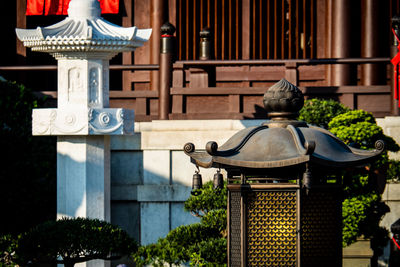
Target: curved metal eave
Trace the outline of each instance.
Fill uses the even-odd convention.
[[[319,165],[330,167],[355,167],[360,166],[371,163],[374,160],[385,150],[372,150],[368,151],[356,149],[354,149],[350,147],[351,150],[356,157],[355,156],[353,160],[349,159],[345,161],[332,160],[332,159],[327,160],[319,157],[315,155],[311,155],[311,159],[310,161],[311,163],[315,163]]]
[[[310,161],[310,155],[301,155],[298,157],[288,159],[272,161],[249,161],[237,160],[230,158],[223,157],[217,156],[211,156],[206,152],[194,152],[192,153],[185,153],[191,158],[191,162],[197,165],[197,166],[205,168],[218,167],[221,165],[236,167],[261,169],[276,168],[293,166],[308,162]]]
[[[326,160],[316,157],[312,157],[311,162],[311,163],[315,163],[319,165],[330,167],[338,167],[336,168],[345,167],[354,167],[361,166],[367,164],[371,162],[373,158],[369,158],[360,160],[352,161],[330,161]]]
[[[266,169],[271,168],[276,168],[293,166],[309,162],[313,164],[329,167],[355,167],[364,165],[369,163],[375,159],[381,154],[383,150],[378,150],[368,151],[358,150],[364,153],[355,159],[351,160],[341,161],[325,159],[319,157],[315,155],[301,155],[297,157],[288,159],[273,161],[262,162],[260,161],[251,161],[235,160],[235,159],[218,156],[212,156],[205,152],[201,152],[185,153],[190,157],[192,162],[198,166],[205,168],[218,167],[221,165],[236,167],[251,168],[262,168]],[[369,152],[368,156],[364,155]]]

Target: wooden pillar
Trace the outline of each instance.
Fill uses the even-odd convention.
[[[325,36],[325,58],[331,58],[332,56],[331,51],[332,53],[332,0],[327,0],[326,3],[326,9]],[[327,64],[326,69],[326,79],[327,85],[331,85],[332,84],[332,80],[331,76],[332,72],[332,66]]]
[[[19,28],[27,28],[26,9],[26,0],[17,0],[16,3],[16,27]],[[16,49],[16,61],[17,65],[27,65],[27,50],[26,48],[20,40],[19,41],[17,37],[15,37],[16,43],[15,41]],[[17,76],[15,76],[15,78],[19,83],[26,84],[28,77],[27,72],[19,72]]]
[[[160,52],[160,40],[161,32],[160,30],[164,20],[164,0],[151,0],[150,6],[151,20],[152,36],[150,40],[150,64],[159,64]],[[151,71],[151,90],[159,90],[159,71]]]
[[[177,25],[177,18],[176,20],[177,14],[176,15],[177,5],[177,1],[175,0],[169,0],[168,3],[168,18],[165,17],[165,19],[171,23],[173,25]]]
[[[352,16],[351,12],[351,8],[349,8],[349,2],[346,0],[336,0],[332,2],[332,39],[331,56],[334,58],[347,58],[351,56],[351,18]],[[332,80],[331,84],[334,86],[347,85],[351,84],[351,66],[347,64],[337,64],[332,67]]]
[[[365,58],[372,57],[379,57],[381,40],[379,37],[379,25],[381,25],[379,21],[379,10],[380,0],[362,0],[361,5],[362,14],[361,35],[361,57]],[[381,73],[381,69],[384,68],[382,65],[376,64],[362,64],[361,83],[363,85],[376,85],[384,83]]]
[[[250,0],[243,0],[242,5],[242,58],[243,60],[247,59],[250,59]]]
[[[16,5],[16,27],[19,28],[26,28],[27,24],[26,15],[25,16],[26,10],[26,0],[17,0]],[[18,60],[18,64],[26,64],[26,49],[22,42],[17,39],[19,38],[15,37],[16,39],[16,53],[18,57],[17,62]]]
[[[133,25],[133,1],[135,0],[123,0],[125,8],[126,16],[123,16],[122,21],[122,26],[125,27],[132,27]],[[123,91],[131,91],[132,89],[132,79],[131,77],[132,71],[122,71],[122,83]],[[124,52],[122,55],[122,60],[124,65],[130,65],[133,63],[132,56],[133,58],[132,52]]]
[[[159,120],[168,120],[171,107],[170,102],[170,88],[172,84],[172,67],[174,56],[175,37],[173,35],[176,29],[173,25],[169,23],[165,23],[161,28],[161,41],[160,48],[161,46],[160,57],[160,74],[159,81],[160,79],[159,94]]]

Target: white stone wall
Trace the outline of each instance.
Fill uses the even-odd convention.
[[[121,226],[125,229],[142,244],[157,242],[158,238],[163,237],[171,230],[181,225],[200,221],[183,209],[183,203],[190,195],[192,178],[196,167],[191,163],[189,157],[184,154],[183,149],[184,144],[188,142],[194,143],[197,149],[204,149],[207,141],[215,141],[221,145],[236,132],[252,125],[260,125],[263,120],[248,120],[244,121],[232,120],[209,120],[205,121],[200,120],[192,121],[156,121],[135,123],[135,134],[131,136],[111,136],[111,222]],[[200,172],[203,177],[203,182],[212,179],[216,170],[200,168]]]
[[[381,221],[380,225],[386,228],[390,233],[390,228],[393,223],[400,218],[400,184],[387,184],[384,192],[382,195],[382,200],[389,206],[390,212],[385,215]],[[389,116],[381,119],[377,119],[377,124],[382,127],[385,134],[392,137],[400,145],[400,117]],[[384,251],[383,255],[379,258],[378,263],[378,267],[387,267],[389,259],[390,253],[390,240]],[[389,157],[392,159],[400,160],[400,152],[395,153],[389,152]]]

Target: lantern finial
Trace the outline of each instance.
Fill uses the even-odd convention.
[[[270,118],[274,119],[293,119],[297,117],[300,110],[303,106],[304,102],[304,97],[301,91],[294,85],[289,82],[285,79],[281,79],[281,80],[272,86],[264,95],[264,100],[263,98],[264,106]]]
[[[71,0],[69,4],[68,11],[68,16],[72,18],[83,18],[81,19],[90,18],[96,18],[101,16],[101,11],[100,4],[98,0]]]

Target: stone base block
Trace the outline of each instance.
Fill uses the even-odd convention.
[[[371,241],[362,239],[363,240],[359,240],[355,243],[343,249],[343,267],[365,267],[370,266],[372,255],[373,257],[373,252],[371,248],[370,247],[370,242]]]

